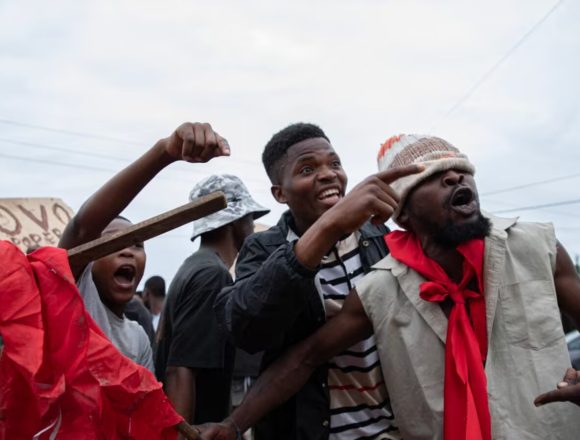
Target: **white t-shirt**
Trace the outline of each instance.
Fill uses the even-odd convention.
[[[160,318],[160,314],[152,314],[152,325],[155,332],[157,332],[157,330],[159,323]]]
[[[122,318],[117,316],[102,303],[92,276],[92,263],[89,263],[76,283],[82,297],[87,311],[105,334],[110,339],[114,346],[126,356],[138,364],[154,372],[154,366],[152,356],[152,351],[149,339],[143,328],[136,322],[130,320],[123,316]]]

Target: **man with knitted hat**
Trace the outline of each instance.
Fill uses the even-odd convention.
[[[384,378],[402,436],[405,440],[575,439],[580,431],[580,422],[574,407],[559,403],[535,408],[533,398],[553,387],[570,364],[560,320],[560,309],[580,324],[580,280],[566,251],[557,241],[551,225],[499,218],[481,214],[474,176],[474,167],[465,155],[441,138],[402,134],[389,139],[379,151],[379,169],[387,170],[418,163],[424,168],[420,173],[405,176],[390,184],[400,197],[392,218],[406,230],[393,232],[384,237],[391,251],[350,293],[340,313],[312,336],[295,347],[260,378],[240,408],[223,424],[206,428],[204,438],[234,439],[235,429],[245,429],[297,390],[316,366],[360,339],[374,333]]]
[[[221,420],[229,414],[231,381],[234,359],[234,349],[219,329],[212,307],[216,294],[224,287],[233,282],[229,271],[245,238],[253,232],[253,221],[270,211],[254,201],[241,179],[232,175],[214,175],[196,184],[189,195],[191,200],[220,190],[226,195],[227,207],[213,214],[194,221],[192,241],[201,236],[200,249],[185,260],[177,272],[170,286],[158,333],[158,347],[156,359],[156,371],[160,380],[164,382],[166,392],[178,412],[189,422],[202,423]]]

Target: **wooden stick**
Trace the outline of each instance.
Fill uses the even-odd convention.
[[[189,203],[136,224],[115,233],[101,237],[73,248],[68,251],[69,260],[71,267],[82,267],[90,262],[135,244],[152,238],[183,225],[223,209],[227,206],[224,194],[219,191],[197,198]]]

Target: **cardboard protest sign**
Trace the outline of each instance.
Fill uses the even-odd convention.
[[[61,199],[55,198],[5,198],[0,200],[0,239],[12,242],[25,252],[30,248],[35,248],[41,246],[56,246],[64,228],[73,215],[73,211]]]

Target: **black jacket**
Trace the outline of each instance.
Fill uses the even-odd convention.
[[[314,282],[316,272],[305,267],[296,259],[293,248],[295,244],[287,241],[288,231],[294,221],[288,210],[280,219],[277,225],[266,231],[254,234],[247,238],[240,252],[236,267],[236,284],[221,290],[214,305],[218,321],[237,346],[251,353],[265,350],[261,369],[266,367],[290,346],[310,335],[325,322],[324,308]],[[264,418],[256,427],[255,440],[319,440],[328,438],[329,419],[329,399],[326,385],[327,373],[326,366],[316,370],[307,383],[294,397]],[[388,250],[382,236],[389,231],[384,225],[377,226],[367,223],[360,228],[360,257],[366,274],[372,265],[387,255]]]

